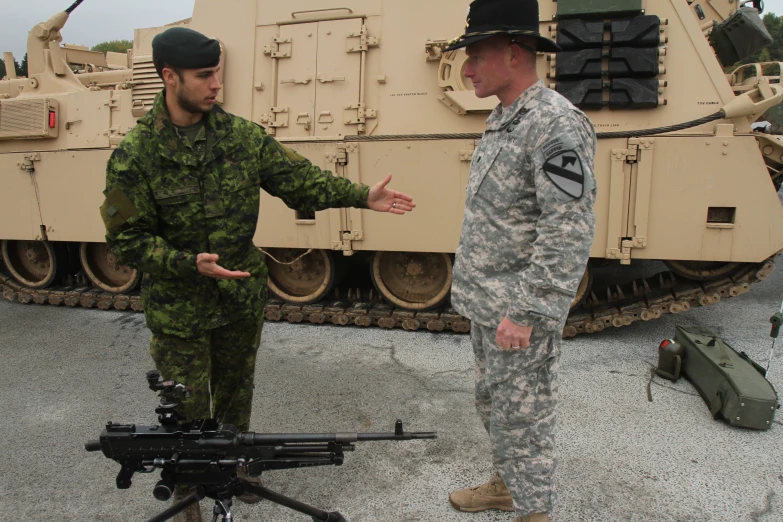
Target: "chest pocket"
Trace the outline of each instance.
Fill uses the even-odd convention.
[[[535,187],[531,177],[532,170],[528,158],[521,154],[515,154],[507,147],[498,147],[498,153],[478,173],[481,177],[475,191],[474,197],[500,214],[516,214],[523,202],[530,197],[535,197]]]
[[[217,182],[219,179],[220,189],[223,194],[230,194],[244,191],[253,188],[260,189],[260,181],[258,177],[259,167],[256,159],[245,147],[237,146],[222,152],[222,158],[218,160],[220,165],[216,170],[220,173],[216,177]]]
[[[226,166],[221,176],[220,183],[221,190],[223,194],[230,194],[244,191],[250,189],[259,189],[260,184],[257,176],[247,168],[247,165],[235,164],[231,164]]]
[[[200,188],[198,184],[192,184],[156,190],[153,194],[158,210],[159,219],[166,230],[179,229],[184,227],[191,228],[193,223],[198,222],[202,219],[204,205]]]
[[[188,203],[201,200],[201,192],[198,184],[190,185],[165,189],[160,189],[153,192],[154,198],[157,204],[162,206],[177,205],[184,203]]]
[[[219,187],[219,191],[215,191],[217,197],[212,202],[207,197],[207,215],[245,215],[249,212],[255,212],[247,219],[254,224],[258,221],[251,216],[257,214],[260,196],[260,182],[258,174],[259,170],[255,159],[250,156],[241,147],[220,165],[218,177],[213,180]]]
[[[469,200],[477,193],[484,179],[492,166],[495,162],[500,153],[500,149],[496,149],[493,154],[487,154],[486,152],[482,151],[475,155],[473,164],[471,168],[471,174],[467,189],[468,199]]]

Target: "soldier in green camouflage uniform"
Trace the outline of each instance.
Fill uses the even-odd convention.
[[[456,254],[452,292],[453,307],[473,321],[471,334],[476,360],[476,408],[490,436],[493,461],[498,475],[482,486],[453,492],[449,500],[459,510],[473,512],[491,508],[517,512],[519,522],[546,522],[554,504],[556,380],[562,330],[587,263],[594,233],[596,186],[593,171],[596,144],[594,129],[586,116],[559,94],[545,87],[537,77],[535,51],[556,51],[556,44],[538,35],[538,5],[536,0],[476,0],[471,6],[467,33],[451,49],[466,45],[470,59],[464,74],[473,81],[478,97],[497,95],[502,102],[487,119],[487,129],[474,154],[459,247]]]
[[[217,77],[221,44],[194,31],[178,27],[167,30],[153,40],[153,56],[165,86],[151,109],[113,152],[107,166],[105,200],[100,212],[106,225],[106,242],[123,262],[144,272],[142,299],[147,325],[152,332],[151,355],[164,378],[177,380],[189,386],[190,398],[182,405],[189,418],[213,417],[247,431],[250,421],[256,353],[259,346],[267,288],[267,269],[263,255],[253,243],[259,214],[260,189],[282,199],[292,209],[316,211],[336,207],[354,207],[401,214],[415,207],[410,196],[386,189],[390,176],[370,189],[323,171],[267,135],[261,126],[222,111],[214,102],[221,85]]]

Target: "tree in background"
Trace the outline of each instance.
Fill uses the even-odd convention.
[[[109,52],[126,53],[128,49],[132,48],[134,42],[127,40],[115,40],[101,43],[99,43],[90,50],[104,53]],[[14,60],[16,69],[17,76],[23,77],[27,77],[27,54],[25,54],[21,62]],[[4,78],[7,74],[4,61],[2,60],[2,56],[0,54],[0,79]]]
[[[127,51],[133,47],[133,41],[127,40],[112,40],[114,41],[103,42],[96,45],[92,47],[91,51],[101,52],[105,54],[107,52],[127,53]]]
[[[14,59],[14,63],[17,75],[18,76],[26,76],[26,55],[23,61],[24,65],[24,71],[18,61]],[[0,79],[4,78],[8,74],[6,69],[4,60],[0,60]]]
[[[779,17],[773,13],[767,13],[763,18],[763,22],[773,39],[772,43],[766,47],[738,62],[724,67],[723,69],[726,74],[731,73],[742,65],[760,63],[773,62],[771,65],[764,67],[763,74],[767,76],[776,76],[781,75],[781,68],[774,62],[783,62],[783,17]],[[756,73],[754,69],[744,71],[745,78],[750,78],[755,77]]]
[[[763,17],[763,21],[770,34],[773,38],[773,42],[767,47],[743,60],[741,64],[756,63],[774,61],[783,61],[783,18],[778,16],[773,13],[768,13]]]

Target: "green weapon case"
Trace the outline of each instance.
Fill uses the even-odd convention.
[[[710,328],[698,326],[676,326],[675,340],[685,348],[682,370],[686,377],[697,389],[707,404],[714,418],[722,417],[725,421],[734,426],[763,430],[771,427],[778,404],[778,397],[773,387],[764,376],[764,369],[753,361],[744,353],[738,353],[727,344]]]

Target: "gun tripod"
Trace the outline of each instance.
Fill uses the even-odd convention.
[[[314,522],[346,522],[339,512],[327,512],[282,495],[237,476],[238,469],[243,469],[252,478],[266,471],[330,465],[341,466],[346,452],[355,450],[355,443],[369,441],[406,441],[438,438],[436,432],[404,432],[402,421],[395,421],[394,433],[267,433],[241,432],[235,425],[221,424],[215,419],[187,420],[176,411],[182,395],[187,393],[185,386],[175,381],[161,381],[159,373],[154,369],[146,374],[150,389],[160,392],[160,404],[156,409],[160,424],[150,426],[108,423],[99,440],[90,440],[84,445],[87,451],[100,452],[122,465],[115,482],[120,490],[131,487],[134,474],[161,471],[161,479],[152,491],[156,499],[167,502],[172,496],[176,487],[195,487],[192,493],[148,522],[164,522],[205,497],[216,500],[212,522],[232,522],[232,498],[247,492],[310,516]]]
[[[206,489],[202,486],[198,486],[191,494],[148,521],[149,522],[162,522],[170,519],[175,515],[183,511],[188,507],[206,497],[215,499],[212,522],[232,522],[233,518],[231,512],[233,493],[235,486],[240,485],[244,491],[256,494],[265,499],[305,514],[311,516],[314,522],[347,522],[339,512],[328,512],[300,502],[296,500],[240,479],[235,479],[231,484],[219,489],[212,487]]]

